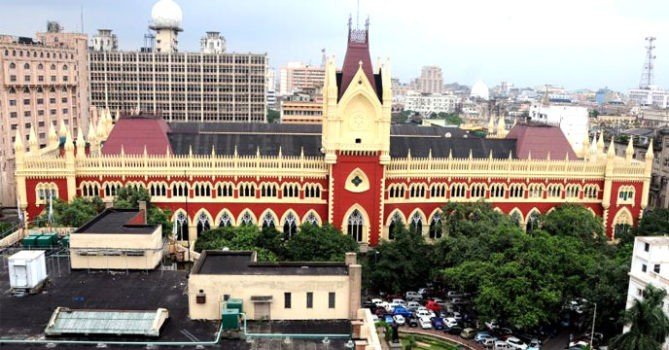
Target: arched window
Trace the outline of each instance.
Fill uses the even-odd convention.
[[[219,183],[217,186],[217,196],[220,197],[232,197],[233,195],[233,185],[229,183]]]
[[[255,184],[251,183],[241,183],[239,187],[239,196],[242,197],[255,197],[256,195],[255,193],[256,189]]]
[[[391,240],[395,239],[395,233],[402,227],[403,223],[402,218],[399,212],[395,212],[392,217],[388,230],[388,239]]]
[[[51,70],[55,70],[56,69],[56,65],[55,64],[51,64],[50,68]]]
[[[15,69],[16,68],[16,64],[13,62],[12,61],[9,65],[10,70],[11,69]]]
[[[176,228],[177,240],[179,240],[185,241],[189,240],[188,219],[184,213],[180,211],[177,215],[176,220],[176,224],[177,230]]]
[[[316,226],[320,225],[319,224],[319,222],[318,218],[314,212],[312,211],[313,212],[309,212],[304,220],[304,221]]]
[[[43,64],[39,63],[41,64],[38,64],[38,70],[43,70]]]
[[[211,230],[210,229],[210,225],[208,217],[203,211],[199,216],[198,219],[197,230],[198,236],[203,232]]]
[[[290,239],[293,235],[297,233],[297,220],[294,214],[291,212],[286,216],[283,228],[284,239]]]
[[[295,198],[299,197],[299,186],[296,184],[284,184],[282,190],[283,197],[288,198]]]
[[[578,198],[580,190],[580,186],[576,184],[571,184],[566,186],[565,193],[567,198]]]
[[[260,185],[260,196],[263,197],[277,197],[277,185],[272,183],[264,183]]]
[[[422,230],[423,224],[421,215],[417,212],[415,212],[411,219],[411,223],[409,228],[411,233],[416,233],[414,234],[422,235]]]
[[[529,198],[541,198],[543,197],[543,193],[544,187],[542,184],[530,184],[529,187]]]
[[[511,213],[511,220],[519,226],[522,227],[522,220],[523,222],[522,215],[517,211],[515,211]]]
[[[262,224],[262,228],[265,229],[274,229],[275,227],[274,216],[269,212],[267,212],[263,217]]]
[[[438,239],[442,237],[442,233],[441,214],[439,213],[435,213],[430,224],[429,233],[429,238],[432,239]]]
[[[410,187],[410,198],[420,198],[425,197],[425,193],[426,193],[424,184],[412,184]]]
[[[588,199],[597,199],[599,190],[599,186],[597,185],[586,185],[584,189],[584,197]]]
[[[68,70],[68,66],[67,65],[63,65],[63,69],[62,67],[63,71],[67,71]]]
[[[450,194],[451,198],[464,198],[466,195],[466,185],[464,184],[452,184],[450,188]]]
[[[563,186],[558,184],[552,184],[548,186],[548,190],[547,190],[549,199],[550,198],[561,198],[562,196],[562,192]]]
[[[470,198],[482,198],[486,196],[486,184],[482,184],[478,183],[480,184],[472,184],[471,189]]]
[[[219,227],[222,228],[227,227],[231,227],[232,225],[232,220],[230,216],[227,212],[223,212],[219,220]]]
[[[25,63],[23,67],[25,69],[30,69],[30,65],[27,63]]]
[[[509,197],[512,198],[523,198],[524,196],[524,186],[521,184],[512,184],[510,187]]]
[[[348,219],[348,223],[347,232],[352,238],[358,242],[362,242],[363,228],[364,220],[362,215],[357,208],[350,215]]]
[[[253,218],[250,212],[248,210],[246,211],[245,211],[241,217],[241,221],[239,224],[240,226],[244,226],[253,225],[254,223]]]
[[[431,187],[430,192],[430,196],[433,198],[441,197],[445,197],[446,191],[446,186],[443,184],[433,184]]]
[[[538,224],[539,214],[537,211],[532,211],[530,215],[528,217],[526,227],[526,232],[529,233],[533,232],[534,230],[538,228]]]
[[[621,186],[618,191],[618,202],[622,204],[630,204],[634,202],[635,192],[635,191],[634,187],[630,185],[631,186]]]
[[[492,184],[490,190],[490,197],[493,198],[504,198],[505,196],[505,188],[504,184]]]

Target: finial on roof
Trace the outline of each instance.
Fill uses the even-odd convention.
[[[652,160],[654,159],[653,140],[654,139],[650,139],[648,149],[645,155],[645,158],[647,161]]]
[[[615,156],[614,138],[615,137],[611,137],[611,140],[609,144],[609,147],[607,151],[607,157],[610,158],[614,158]]]
[[[15,152],[23,152],[24,150],[24,148],[22,140],[22,136],[19,131],[19,128],[16,129],[14,145]]]

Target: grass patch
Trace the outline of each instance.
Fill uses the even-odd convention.
[[[403,346],[403,349],[407,349],[407,346],[412,345],[412,350],[456,350],[459,348],[455,344],[436,338],[428,336],[415,334],[403,334],[400,336],[400,340]]]

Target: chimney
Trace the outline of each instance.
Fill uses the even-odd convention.
[[[345,263],[347,266],[351,265],[356,264],[356,262],[357,256],[355,252],[348,252],[346,253],[345,254]]]
[[[148,214],[147,209],[147,205],[146,201],[139,201],[138,203],[140,212],[143,216],[143,224],[147,225],[147,220]]]

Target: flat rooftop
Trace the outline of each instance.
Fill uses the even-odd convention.
[[[204,251],[197,263],[193,266],[192,274],[215,275],[344,275],[348,275],[348,268],[344,262],[299,262],[263,263],[254,262],[253,255],[255,253],[248,251]]]
[[[143,217],[144,213],[137,209],[112,209],[108,208],[72,233],[75,234],[150,234],[154,232],[158,226],[139,223],[144,221]]]
[[[60,340],[115,341],[208,341],[214,339],[219,324],[215,322],[188,319],[187,280],[188,272],[175,270],[157,270],[146,272],[115,273],[68,270],[69,261],[64,258],[47,257],[47,269],[49,281],[42,293],[23,297],[13,297],[9,291],[9,277],[6,263],[0,267],[0,338],[8,339],[34,340],[55,339]],[[159,337],[150,339],[145,337],[128,335],[119,336],[107,335],[72,335],[52,337],[45,336],[44,331],[55,309],[60,306],[73,309],[122,310],[148,310],[163,307],[169,310],[169,318],[161,329]],[[248,322],[249,333],[308,333],[315,334],[350,333],[350,323],[347,319],[326,321],[286,321]],[[223,338],[215,349],[237,350],[258,349],[319,349],[323,346],[322,339],[291,339],[290,345],[286,345],[283,338],[254,339],[250,341]],[[1,349],[45,349],[45,344],[3,345]],[[57,344],[55,349],[96,349],[95,345]],[[330,339],[329,349],[343,349],[346,339]],[[145,349],[141,346],[122,347],[115,345],[108,345],[105,349]]]

